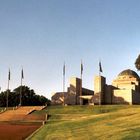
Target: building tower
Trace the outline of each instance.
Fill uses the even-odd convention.
[[[73,104],[75,104],[79,105],[80,103],[80,96],[81,84],[82,80],[78,78],[74,77],[70,78],[70,86],[68,90],[68,94],[69,93],[74,95],[72,101],[73,99]]]
[[[106,82],[106,78],[102,76],[95,76],[94,83],[94,95],[97,96],[98,96],[98,100],[93,102],[95,102],[95,104],[104,104],[105,102],[105,90]]]

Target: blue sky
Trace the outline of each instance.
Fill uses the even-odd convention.
[[[83,74],[83,86],[93,90],[93,77],[98,74],[98,61],[101,59],[103,74],[107,79],[107,83],[111,84],[112,80],[123,70],[129,68],[136,71],[134,63],[140,51],[140,0],[11,0],[0,0],[0,75],[0,84],[3,91],[7,88],[7,81],[8,69],[10,66],[11,72],[10,88],[13,89],[20,85],[20,73],[22,66],[24,69],[24,84],[34,89],[38,93],[50,98],[52,92],[58,91],[62,91],[62,74],[63,62],[66,61],[66,85],[69,86],[69,78],[72,76],[80,77],[80,61],[83,60],[84,69]]]

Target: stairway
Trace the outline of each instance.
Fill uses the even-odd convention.
[[[0,121],[17,121],[22,120],[26,117],[25,116],[36,110],[43,110],[41,109],[45,108],[45,106],[22,106],[24,107],[20,107],[16,109],[12,110],[8,110],[0,114]]]

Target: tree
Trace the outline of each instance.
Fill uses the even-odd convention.
[[[140,53],[135,62],[135,66],[137,70],[140,70]]]
[[[48,105],[50,104],[50,100],[43,96],[38,95],[33,91],[35,90],[31,89],[27,86],[22,86],[22,104],[20,105],[25,106],[31,106],[46,105],[46,104]],[[9,107],[11,107],[18,106],[20,102],[20,92],[21,86],[18,87],[11,92],[9,89],[8,95],[9,93],[8,98],[8,103]],[[6,99],[7,91],[3,91],[5,92],[1,92],[0,95],[0,107],[5,107],[6,105]]]

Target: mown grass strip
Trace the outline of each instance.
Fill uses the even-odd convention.
[[[69,106],[65,107],[61,106],[54,106],[47,108],[47,111],[50,115],[49,119],[46,125],[37,133],[30,139],[33,140],[40,140],[38,139],[47,140],[56,140],[54,139],[61,140],[85,140],[83,139],[90,140],[96,139],[101,140],[108,140],[106,139],[113,140],[130,139],[134,138],[137,139],[140,135],[138,132],[140,130],[139,125],[140,127],[140,106],[134,106],[120,105],[116,106],[112,105],[113,106],[107,106]]]

